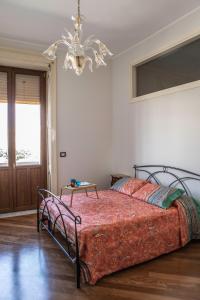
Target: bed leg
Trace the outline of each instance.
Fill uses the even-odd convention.
[[[79,259],[76,263],[76,285],[79,290],[80,287],[80,266]]]
[[[40,221],[39,206],[39,195],[37,195],[37,231],[39,234],[40,230]],[[39,188],[38,186],[37,189],[37,193],[39,189]]]
[[[40,230],[40,223],[39,216],[39,212],[37,212],[37,231],[39,234]]]
[[[51,220],[48,219],[48,230],[51,232],[52,231]]]

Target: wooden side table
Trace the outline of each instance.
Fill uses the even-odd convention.
[[[128,175],[122,174],[111,174],[111,186],[119,180],[125,177],[130,177]]]
[[[71,193],[71,195],[70,208],[72,205],[74,192],[79,192],[77,191],[85,190],[86,195],[88,198],[88,190],[92,190],[91,189],[95,190],[97,198],[98,200],[99,198],[97,189],[97,185],[95,184],[88,184],[90,185],[80,186],[72,187],[69,185],[70,186],[65,186],[61,188],[60,200],[62,196],[64,191],[67,190],[65,191],[70,191]]]

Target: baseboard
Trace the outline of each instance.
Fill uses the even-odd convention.
[[[17,212],[7,213],[0,214],[0,218],[4,218],[13,217],[27,215],[36,214],[37,210],[36,212],[36,209],[32,210],[22,211]]]

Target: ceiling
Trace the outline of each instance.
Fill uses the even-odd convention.
[[[115,54],[120,52],[135,44],[194,9],[200,5],[200,0],[102,0],[81,0],[81,10],[87,20],[84,29],[85,35],[95,34],[100,39],[106,43]],[[76,0],[0,0],[0,38],[13,39],[31,43],[47,45],[60,37],[65,27],[71,30],[72,25],[70,20],[70,16],[76,13]]]

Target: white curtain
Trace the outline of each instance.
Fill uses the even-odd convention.
[[[53,63],[49,64],[47,85],[48,93],[47,92],[48,97],[47,104],[47,121],[48,153],[48,178],[47,176],[48,189],[54,193],[57,194],[58,189],[57,184],[57,153],[56,132],[56,106],[57,108],[56,101],[56,62],[51,62]]]

